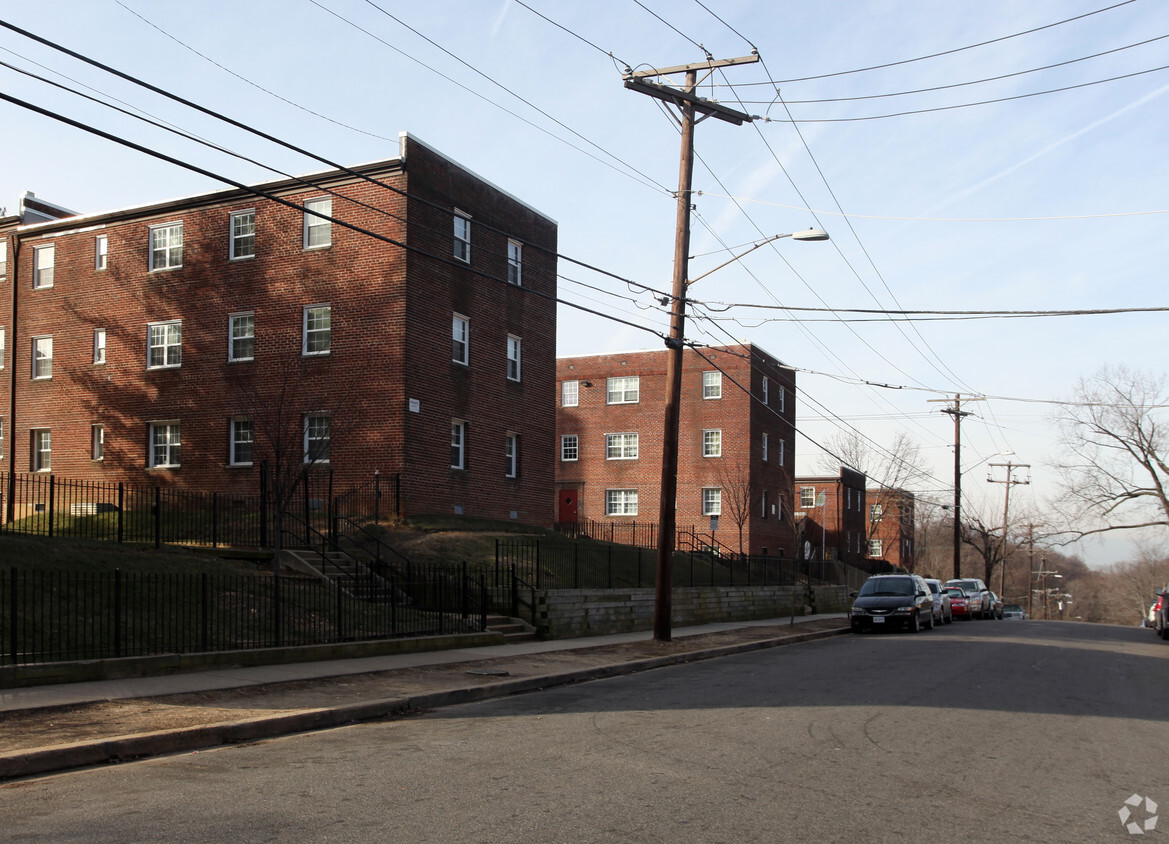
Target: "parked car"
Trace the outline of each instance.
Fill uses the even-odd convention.
[[[890,627],[901,627],[911,632],[917,632],[921,627],[932,628],[934,624],[934,603],[933,594],[923,578],[916,575],[905,574],[901,575],[875,575],[867,579],[858,592],[850,595],[855,599],[851,611],[851,629],[854,634],[866,629],[882,629]]]
[[[1013,604],[1004,606],[1002,617],[1007,620],[1026,620],[1026,613],[1024,609],[1021,605]]]
[[[1158,593],[1158,601],[1155,605],[1154,627],[1162,639],[1169,640],[1169,600],[1169,585],[1165,589]]]
[[[950,603],[950,599],[941,581],[937,579],[926,578],[925,581],[933,594],[935,603],[934,612],[935,623],[949,624],[953,622],[953,615]]]
[[[951,609],[953,617],[966,620],[970,620],[974,617],[972,607],[976,606],[972,598],[961,588],[954,586],[947,586],[944,590],[950,600]]]
[[[1002,600],[998,597],[996,593],[990,592],[991,603],[990,610],[990,618],[998,620],[1002,620],[1004,616],[1004,605]]]
[[[964,590],[974,601],[976,605],[972,614],[973,617],[982,618],[990,617],[991,606],[990,601],[990,593],[986,585],[981,579],[973,578],[961,578],[946,581],[945,586],[956,586]]]

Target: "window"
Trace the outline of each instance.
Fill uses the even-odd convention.
[[[810,508],[816,506],[816,491],[814,487],[801,487],[800,492],[800,508]]]
[[[718,371],[703,373],[703,399],[718,399],[722,397],[722,373]]]
[[[306,414],[304,428],[304,462],[308,464],[330,462],[331,433],[330,417],[326,414]]]
[[[48,379],[52,377],[53,346],[53,338],[50,336],[32,337],[32,379]]]
[[[451,427],[451,461],[450,465],[452,469],[466,469],[466,422],[459,420],[452,420]]]
[[[612,460],[625,459],[637,459],[639,447],[639,433],[616,433],[606,435],[606,459]]]
[[[778,443],[778,464],[781,466],[785,465],[785,441],[782,437]]]
[[[180,424],[176,422],[156,422],[150,424],[150,436],[149,467],[156,468],[172,468],[180,466],[181,454],[181,437]]]
[[[55,245],[34,247],[34,262],[33,289],[53,287],[54,283],[55,251]]]
[[[254,313],[250,312],[229,315],[229,340],[228,361],[249,361],[254,359],[255,349],[255,336]]]
[[[104,426],[100,425],[93,425],[91,428],[91,459],[95,461],[100,461],[104,459]]]
[[[158,226],[150,227],[150,264],[149,269],[153,271],[180,267],[182,263],[183,231],[183,224],[179,222]]]
[[[469,320],[465,317],[455,314],[452,321],[452,361],[465,365],[469,365]]]
[[[765,375],[762,379],[761,388],[761,395],[762,401],[765,405],[769,403],[769,380]]]
[[[303,312],[303,355],[326,355],[330,353],[331,347],[331,306],[326,304],[306,307]]]
[[[605,512],[606,516],[638,515],[638,493],[636,489],[606,489]]]
[[[253,461],[253,425],[251,420],[245,417],[238,417],[231,420],[231,431],[229,461],[230,465],[237,466],[251,465]]]
[[[869,518],[871,523],[876,523],[880,522],[883,516],[883,506],[879,503],[871,504],[870,506]]]
[[[255,257],[255,210],[246,210],[230,213],[230,236],[229,259],[234,260]]]
[[[149,369],[179,367],[181,363],[182,321],[170,321],[170,322],[150,324],[148,334],[148,354],[147,365]]]
[[[518,471],[518,452],[519,440],[518,435],[511,433],[505,435],[505,458],[504,465],[506,478],[513,478],[517,477]]]
[[[883,544],[881,539],[874,539],[869,539],[869,556],[875,558],[881,558],[883,555]]]
[[[7,239],[0,239],[0,279],[6,278],[7,274],[7,266],[8,244]]]
[[[106,361],[106,329],[95,329],[93,335],[93,364],[104,364]]]
[[[51,432],[47,429],[35,429],[31,431],[32,448],[31,470],[37,472],[47,472],[51,470]]]
[[[522,285],[522,245],[518,242],[514,240],[508,240],[508,282],[518,286]]]
[[[566,462],[577,461],[579,456],[579,438],[577,434],[567,434],[561,436],[561,460]]]
[[[512,335],[508,335],[507,340],[507,380],[521,381],[521,338]]]
[[[702,488],[702,515],[707,516],[717,516],[721,515],[721,488]]]
[[[453,250],[454,258],[470,264],[470,240],[471,236],[470,227],[470,219],[461,212],[455,210],[453,234],[454,239]]]
[[[761,451],[762,461],[766,462],[768,459],[769,442],[768,433],[762,432]]]
[[[785,407],[785,401],[786,391],[784,385],[779,385],[779,390],[778,394],[779,400],[779,411],[784,413]]]
[[[0,327],[0,369],[4,369],[5,363],[6,337],[6,330]]]
[[[703,457],[722,457],[721,440],[721,430],[703,430]]]
[[[761,518],[766,519],[768,515],[768,494],[766,490],[761,491]]]
[[[329,247],[331,243],[331,220],[326,218],[332,217],[332,198],[318,198],[305,201],[303,243],[304,249],[315,249]]]
[[[623,377],[613,377],[607,379],[607,404],[638,403],[639,399],[639,376],[627,376]]]
[[[108,236],[104,235],[98,235],[95,240],[95,270],[100,271],[107,269],[108,265]]]
[[[578,406],[579,402],[579,381],[572,380],[562,382],[562,392],[561,401],[562,407]]]

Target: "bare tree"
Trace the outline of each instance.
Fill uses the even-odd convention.
[[[738,531],[738,553],[744,555],[744,531],[751,514],[756,496],[756,485],[753,481],[749,465],[741,458],[719,461],[718,479],[722,489],[722,511],[731,518]]]
[[[1119,367],[1105,367],[1091,377],[1079,379],[1072,404],[1065,405],[1059,412],[1061,455],[1056,464],[1062,495],[1057,507],[1067,521],[1066,530],[1074,539],[1103,532],[1169,528],[1169,495],[1165,489],[1169,478],[1169,443],[1162,425],[1169,399],[1168,378]]]

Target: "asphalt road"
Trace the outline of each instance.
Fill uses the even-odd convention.
[[[0,785],[0,836],[3,840],[532,842],[961,841],[1132,841],[1117,813],[1132,794],[1150,798],[1169,812],[1169,788],[1163,765],[1169,724],[1169,645],[1147,630],[1054,622],[978,622],[919,633],[848,636],[440,710],[422,716]],[[1129,811],[1137,823],[1148,819],[1145,801]],[[1151,836],[1169,834],[1169,817]]]

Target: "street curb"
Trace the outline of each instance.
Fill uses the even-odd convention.
[[[658,657],[614,663],[559,673],[457,689],[245,719],[231,722],[89,741],[0,755],[0,781],[64,771],[71,769],[191,751],[337,727],[459,704],[468,703],[593,680],[610,678],[649,670],[848,634],[849,627],[837,629],[809,632]]]

